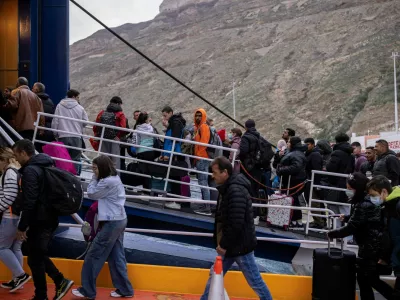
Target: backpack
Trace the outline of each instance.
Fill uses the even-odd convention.
[[[15,200],[11,206],[11,213],[14,215],[19,216],[22,210],[23,202],[22,192],[21,185],[21,181],[22,175],[18,172],[19,171],[15,168],[9,167],[11,168],[7,168],[2,177],[2,186],[4,190],[5,177],[5,173],[6,174],[8,170],[10,170],[14,171],[17,175],[18,191],[17,196]]]
[[[218,146],[222,147],[222,141],[221,139],[215,130],[212,130],[209,126],[205,124],[209,129],[210,131],[210,138],[208,144],[215,146]],[[223,149],[219,149],[215,148],[207,147],[206,151],[207,151],[208,156],[210,159],[214,159],[215,158],[223,155]],[[200,137],[200,129],[198,130]]]
[[[55,167],[44,167],[44,178],[45,186],[51,187],[50,192],[47,192],[46,197],[47,204],[60,216],[68,216],[78,212],[81,207],[83,200],[83,195],[84,195],[80,180],[69,172]]]
[[[258,148],[256,152],[256,164],[261,166],[261,167],[269,169],[271,161],[275,154],[273,150],[272,151],[272,146],[267,140],[260,136],[258,140]]]
[[[113,126],[117,126],[117,118],[115,114],[116,113],[104,111],[101,116],[100,118],[100,122],[101,124]],[[117,137],[119,130],[115,129],[108,128],[104,128],[104,133],[103,137],[106,139],[113,140]],[[98,132],[98,136],[101,136],[101,132],[102,128],[100,128]]]

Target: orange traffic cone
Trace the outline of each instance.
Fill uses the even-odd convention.
[[[226,298],[225,299],[226,292],[224,288],[223,276],[223,272],[222,259],[220,256],[217,256],[214,265],[214,272],[212,276],[209,294],[208,300],[225,300]]]

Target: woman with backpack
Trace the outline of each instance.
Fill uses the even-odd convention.
[[[93,159],[93,178],[87,189],[88,196],[89,198],[98,200],[98,218],[100,229],[94,239],[91,246],[86,255],[83,266],[81,276],[82,286],[72,291],[73,295],[79,298],[87,298],[92,299],[96,298],[96,280],[106,261],[108,261],[112,282],[116,290],[111,293],[111,297],[119,298],[122,297],[133,297],[134,291],[127,274],[127,264],[123,247],[124,233],[127,223],[127,217],[124,206],[125,202],[125,190],[113,163],[109,157],[103,155]]]
[[[9,290],[13,292],[21,288],[25,283],[31,279],[31,277],[23,271],[23,255],[21,250],[22,240],[17,240],[16,238],[17,228],[19,220],[19,216],[13,214],[12,207],[17,199],[18,193],[18,170],[20,166],[16,160],[13,152],[11,149],[2,147],[0,150],[0,170],[2,174],[1,178],[0,195],[0,260],[9,268],[12,273],[13,279],[6,283],[2,283],[1,287]]]

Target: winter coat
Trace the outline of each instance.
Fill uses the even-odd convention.
[[[55,110],[55,106],[53,102],[50,98],[48,94],[44,93],[37,93],[36,95],[41,99],[43,106],[44,113],[50,114],[54,114]],[[47,128],[51,128],[52,118],[53,117],[45,117],[45,125]]]
[[[392,192],[386,199],[382,206],[385,218],[385,232],[387,239],[385,239],[384,247],[385,253],[383,254],[383,258],[388,264],[391,260],[395,276],[400,276],[400,187],[394,187]]]
[[[365,176],[368,171],[372,173],[373,171],[374,166],[375,162],[376,161],[370,162],[371,161],[367,161],[365,162],[361,165],[360,172],[364,174]]]
[[[320,140],[317,142],[317,146],[319,149],[323,158],[323,170],[326,171],[326,167],[331,157],[333,150],[330,144],[327,140]]]
[[[61,101],[57,106],[55,112],[55,116],[60,116],[72,118],[79,120],[88,121],[88,117],[86,112],[84,108],[79,104],[77,100],[68,98]],[[58,130],[66,131],[64,132],[54,132],[59,138],[70,137],[74,137],[76,138],[83,133],[83,129],[87,123],[77,122],[73,121],[59,118],[53,118],[51,128]]]
[[[46,199],[44,191],[51,192],[51,187],[45,187],[44,176],[44,172],[43,168],[53,166],[54,162],[51,157],[45,154],[39,154],[31,157],[27,163],[18,170],[22,175],[22,194],[23,200],[22,211],[20,217],[20,221],[17,229],[21,231],[26,231],[29,226],[38,222],[54,225],[54,224],[58,224],[58,215],[51,210],[46,203]]]
[[[36,94],[31,91],[28,86],[23,85],[12,91],[11,96],[8,101],[6,108],[12,110],[12,124],[16,131],[20,132],[28,130],[34,130],[34,123],[37,119],[37,112],[43,112],[43,106],[42,102]],[[39,125],[45,127],[45,118],[42,116],[39,121]]]
[[[153,148],[154,144],[154,137],[147,135],[139,133],[134,133],[133,138],[133,144],[149,147]],[[147,133],[154,133],[154,129],[151,124],[145,123],[137,126],[135,130]],[[137,153],[142,153],[148,151],[154,151],[151,149],[141,148],[137,147]]]
[[[176,114],[172,115],[168,122],[168,125],[165,136],[168,137],[183,138],[183,131],[186,125],[186,120],[183,118],[181,113]],[[163,149],[167,151],[172,151],[172,149],[173,141],[169,139],[164,139]],[[175,147],[174,152],[181,153],[181,143],[179,142],[175,142]],[[172,154],[165,152],[161,155],[168,157]]]
[[[355,159],[355,172],[360,172],[362,164],[363,165],[366,161],[367,163],[367,159],[364,154],[361,154],[357,156],[356,154]]]
[[[305,181],[307,177],[305,169],[306,168],[307,160],[305,155],[303,151],[304,150],[302,145],[298,144],[292,149],[291,149],[289,153],[283,156],[277,168],[277,176],[283,176],[283,182],[286,186],[291,175],[290,185],[293,186]]]
[[[251,184],[243,174],[232,174],[225,183],[217,188],[220,194],[217,203],[217,211],[215,216],[214,237],[216,244],[226,250],[226,257],[230,257],[243,256],[255,250],[257,243],[253,215],[252,202],[250,196]]]
[[[384,176],[391,180],[391,186],[395,186],[399,185],[400,167],[400,163],[395,154],[393,151],[389,151],[379,156],[378,156],[377,160],[374,165],[373,172],[373,176],[383,175]]]
[[[355,162],[354,156],[352,155],[353,149],[347,141],[343,143],[339,143],[334,146],[332,155],[325,169],[329,172],[346,174],[350,174],[354,172]],[[329,183],[333,186],[346,188],[346,178],[341,178],[333,176],[328,176],[327,178]]]
[[[244,134],[241,139],[240,146],[239,148],[240,152],[239,156],[240,160],[247,171],[251,171],[254,169],[260,169],[260,167],[256,165],[256,153],[259,147],[258,144],[259,144],[260,134],[255,128],[249,128]]]
[[[307,160],[306,167],[307,178],[310,179],[312,178],[312,172],[313,170],[322,171],[323,165],[323,158],[321,154],[319,149],[316,146],[314,149],[310,151],[306,151],[305,155]],[[314,184],[315,184],[319,185],[321,176],[317,174],[316,173],[314,180]]]
[[[354,208],[346,226],[339,228],[328,233],[329,237],[334,238],[342,238],[353,235],[356,242],[359,247],[358,255],[360,258],[374,260],[376,263],[379,259],[381,254],[382,240],[384,225],[381,215],[381,207],[374,204],[370,201],[368,195],[363,201],[354,205]]]
[[[237,136],[234,136],[231,143],[231,148],[234,149],[239,150],[236,152],[234,168],[234,173],[240,173],[240,162],[238,161],[240,156],[240,149],[239,151],[241,141],[241,137]],[[230,153],[229,159],[231,163],[233,160],[233,152],[230,152]]]

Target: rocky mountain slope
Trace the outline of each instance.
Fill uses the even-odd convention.
[[[400,49],[400,0],[179,0],[164,0],[160,13],[153,21],[137,24],[126,24],[114,29],[136,47],[230,115],[233,115],[232,96],[232,81],[236,82],[236,103],[237,119],[243,122],[249,118],[254,118],[258,128],[266,137],[275,140],[280,136],[283,128],[291,126],[303,137],[309,136],[330,138],[338,131],[362,133],[393,129],[394,115],[393,62],[390,52]],[[204,106],[219,127],[232,128],[232,122],[202,102],[162,73],[106,31],[102,30],[71,46],[70,57],[71,86],[81,91],[82,102],[93,120],[100,109],[104,108],[112,96],[118,95],[123,98],[125,111],[130,115],[134,110],[139,109],[151,112],[154,122],[160,129],[160,109],[167,104],[184,113],[188,120],[192,121],[194,109]]]

